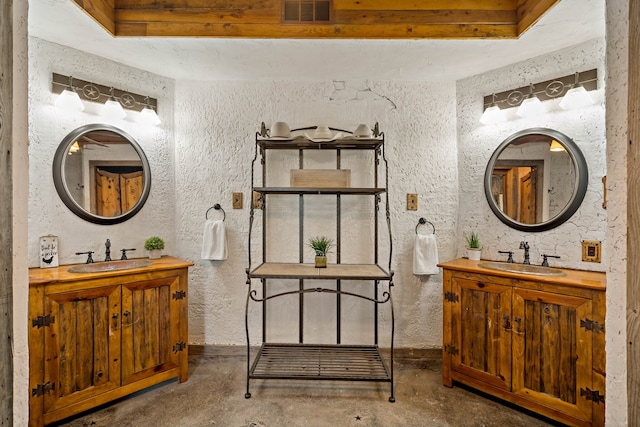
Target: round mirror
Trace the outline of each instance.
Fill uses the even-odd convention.
[[[586,193],[588,178],[587,164],[582,153],[576,144],[567,136],[555,130],[543,128],[532,128],[515,133],[501,143],[488,162],[484,179],[485,195],[491,209],[501,221],[513,228],[524,231],[542,231],[551,229],[565,222],[576,212],[583,200]]]
[[[125,132],[113,126],[105,124],[90,124],[75,129],[62,140],[55,154],[53,164],[53,177],[56,190],[66,206],[79,217],[91,222],[101,224],[114,224],[122,222],[132,217],[142,208],[150,192],[151,182],[150,168],[146,156],[136,141]]]

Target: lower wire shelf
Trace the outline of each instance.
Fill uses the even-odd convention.
[[[283,344],[263,343],[249,373],[249,378],[260,379],[294,379],[317,380],[339,380],[362,381],[391,382],[392,378],[383,358],[377,346],[333,345],[293,344]]]

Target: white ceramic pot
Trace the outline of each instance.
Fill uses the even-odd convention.
[[[161,255],[162,251],[158,249],[154,250],[149,250],[149,259],[157,259],[161,258]]]
[[[467,248],[467,256],[469,260],[475,260],[477,261],[481,259],[481,249],[475,249]]]

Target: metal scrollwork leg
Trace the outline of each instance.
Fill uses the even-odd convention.
[[[245,327],[247,343],[247,370],[246,389],[245,398],[248,399],[252,396],[249,390],[250,376],[250,342],[248,321],[248,317],[249,303],[251,292],[251,280],[249,277],[249,269],[247,269],[247,287],[248,285],[247,293],[245,309]]]

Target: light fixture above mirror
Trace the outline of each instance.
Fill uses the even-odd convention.
[[[514,107],[519,107],[516,114],[521,117],[530,117],[544,113],[546,110],[543,101],[563,98],[559,105],[563,109],[581,108],[593,104],[593,100],[587,91],[597,90],[597,68],[587,71],[579,72],[539,83],[531,83],[526,86],[484,96],[483,105],[483,113],[479,121],[484,124],[493,124],[502,121],[500,112],[504,118],[504,110]]]
[[[106,117],[120,119],[126,117],[126,110],[139,112],[138,118],[139,122],[156,125],[161,123],[157,113],[158,104],[157,99],[111,87],[55,73],[52,73],[52,92],[60,95],[56,101],[56,105],[66,106],[70,105],[74,111],[81,111],[85,108],[81,101],[86,101],[104,104],[102,111]]]

